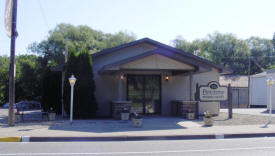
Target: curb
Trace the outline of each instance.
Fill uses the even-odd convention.
[[[1,137],[0,140],[0,142],[21,142],[21,137]]]
[[[245,134],[216,134],[196,135],[177,135],[157,136],[116,136],[92,137],[29,137],[29,141],[32,142],[75,142],[94,141],[143,141],[164,140],[188,140],[209,139],[226,139],[247,138],[268,137],[275,137],[275,133],[247,133]]]
[[[227,139],[248,138],[269,137],[275,137],[275,133],[245,133],[243,134],[215,134],[195,135],[176,135],[148,136],[128,136],[124,135],[120,136],[113,136],[93,137],[33,137],[29,136],[15,137],[6,137],[0,138],[0,142],[77,142],[98,141],[144,141],[165,140],[188,140],[209,139]]]

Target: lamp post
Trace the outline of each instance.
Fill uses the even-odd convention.
[[[270,118],[269,119],[269,123],[271,123],[272,115],[272,96],[271,98],[272,94],[271,91],[272,93],[272,85],[274,85],[275,80],[272,78],[268,78],[267,80],[267,84],[269,87],[269,114]]]
[[[70,112],[70,122],[72,125],[73,117],[73,97],[74,87],[76,80],[76,79],[73,74],[69,79],[69,82],[71,86],[71,97]]]

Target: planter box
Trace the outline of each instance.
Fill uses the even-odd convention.
[[[186,119],[193,120],[195,119],[195,113],[187,113],[186,117],[188,118]]]
[[[129,118],[130,113],[121,113],[121,120],[125,121],[130,119]]]
[[[133,117],[132,122],[134,127],[141,127],[142,125],[142,119],[134,119]]]
[[[55,120],[56,116],[56,113],[48,113],[48,117],[49,121],[51,121]]]
[[[14,116],[14,121],[17,123],[22,121],[22,115],[20,114]]]
[[[212,117],[208,118],[204,117],[203,116],[204,126],[213,126],[213,123],[214,119]]]

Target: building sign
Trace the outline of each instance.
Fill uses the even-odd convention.
[[[203,85],[199,87],[199,100],[202,101],[206,102],[211,101],[227,101],[228,99],[228,87],[226,86],[220,86],[220,84],[218,82],[214,81],[210,82],[209,81],[208,85],[204,86]]]

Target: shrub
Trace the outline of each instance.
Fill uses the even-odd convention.
[[[77,78],[74,88],[74,118],[89,118],[94,117],[97,109],[96,99],[94,95],[95,87],[94,81],[93,78],[92,63],[90,54],[89,54],[87,49],[82,49],[78,55],[77,55],[75,50],[73,48],[70,52],[69,60],[67,64],[66,70],[65,83],[65,90],[64,94],[65,98],[65,108],[68,114],[70,113],[70,92],[71,88],[68,80],[71,75],[73,75]]]

